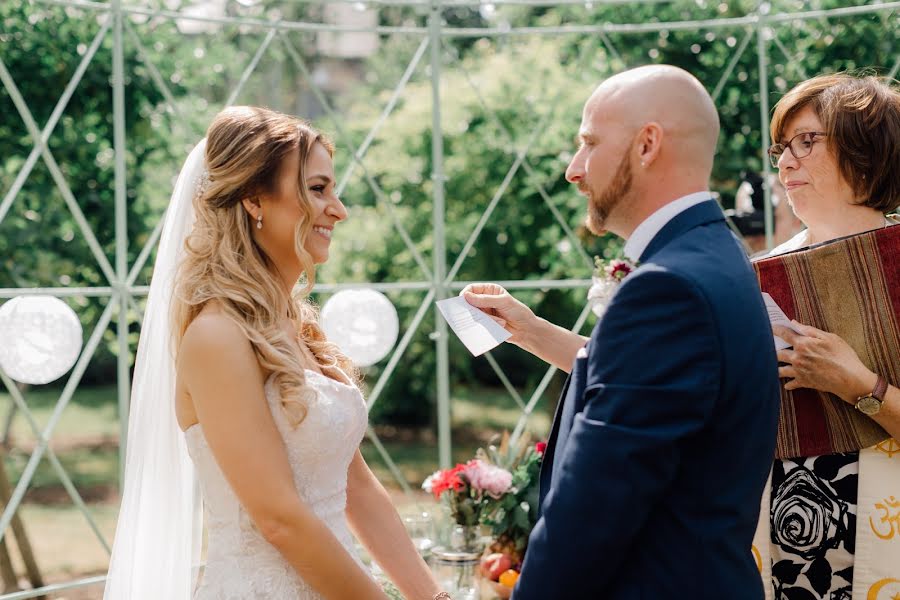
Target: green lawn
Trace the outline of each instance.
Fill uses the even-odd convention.
[[[109,556],[103,545],[96,537],[84,516],[73,506],[64,507],[58,506],[48,507],[30,503],[25,505],[19,513],[33,549],[39,567],[48,579],[57,580],[104,573]],[[104,504],[90,504],[89,511],[107,541],[111,543],[115,529],[116,506]],[[16,565],[19,554],[13,542],[11,553]],[[23,568],[16,571],[23,572]]]
[[[470,388],[458,387],[451,390],[452,426],[456,429],[465,429],[470,428],[487,429],[497,432],[514,428],[522,412],[512,396],[503,388]],[[550,429],[554,404],[549,407],[547,398],[551,393],[546,391],[529,420],[530,430],[535,433],[535,437],[546,437]],[[527,395],[523,401],[529,401]]]
[[[52,439],[67,443],[83,438],[102,438],[117,440],[119,432],[116,385],[78,388],[64,410],[54,430]],[[41,431],[47,425],[61,395],[61,390],[52,388],[34,388],[23,392],[25,401]],[[36,439],[28,422],[23,415],[17,414],[13,424],[12,433],[17,444],[33,444]],[[5,417],[12,403],[12,397],[4,390],[0,395],[0,413]]]

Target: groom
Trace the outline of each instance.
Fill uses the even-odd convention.
[[[474,284],[463,295],[513,333],[509,340],[570,374],[553,422],[540,480],[540,518],[531,535],[523,568],[512,600],[580,598],[595,600],[685,599],[696,600],[757,600],[764,596],[751,548],[762,492],[773,458],[779,403],[777,368],[772,333],[756,280],[743,251],[707,188],[719,129],[716,107],[702,85],[686,71],[670,66],[648,66],[624,72],[599,85],[584,107],[577,151],[565,175],[588,198],[588,226],[596,235],[608,230],[626,239],[624,254],[640,266],[622,282],[589,340],[544,321],[496,284]]]

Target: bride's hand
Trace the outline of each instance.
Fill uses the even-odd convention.
[[[513,297],[501,285],[490,283],[477,283],[467,285],[460,293],[466,301],[486,314],[512,334],[508,341],[515,344],[520,344],[528,331],[532,328],[537,319],[534,313],[524,304]]]

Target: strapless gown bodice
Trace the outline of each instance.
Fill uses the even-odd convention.
[[[221,471],[203,435],[201,425],[197,424],[185,431],[188,450],[195,465],[201,488],[208,539],[206,565],[193,600],[314,600],[320,597],[258,532]],[[355,559],[359,561],[345,515],[348,468],[367,428],[367,411],[365,401],[357,387],[339,382],[314,371],[306,370],[307,383],[316,393],[316,398],[309,405],[306,417],[296,429],[288,423],[272,378],[265,384],[265,396],[278,430],[284,441],[296,488],[301,498],[328,527]]]

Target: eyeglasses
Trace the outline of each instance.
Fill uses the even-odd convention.
[[[805,132],[794,136],[785,144],[777,143],[771,146],[768,150],[768,154],[771,164],[774,168],[778,168],[778,161],[785,150],[789,149],[792,155],[798,160],[809,156],[816,141],[819,141],[818,138],[826,136],[824,132]]]

